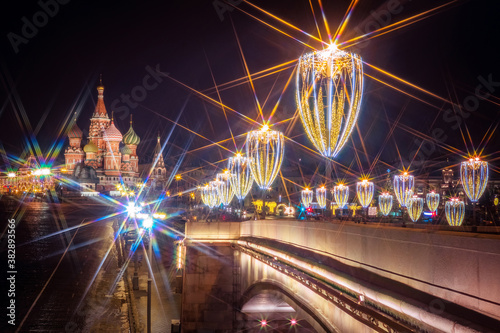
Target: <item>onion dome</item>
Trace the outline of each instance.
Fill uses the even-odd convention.
[[[104,129],[103,137],[105,140],[110,141],[118,141],[118,142],[122,141],[123,136],[122,135],[120,131],[118,130],[114,124],[114,123],[113,119],[112,119],[109,127],[105,130]]]
[[[137,145],[140,143],[140,139],[133,129],[132,124],[132,116],[131,114],[130,123],[130,127],[126,134],[123,137],[123,143],[127,145]]]
[[[98,151],[98,147],[91,141],[85,145],[83,149],[86,153],[97,153]]]
[[[132,149],[131,149],[127,146],[125,146],[121,148],[121,151],[122,155],[130,155],[132,153]]]
[[[68,134],[69,139],[70,138],[82,138],[83,133],[79,127],[78,127],[76,123],[75,122],[69,131]]]

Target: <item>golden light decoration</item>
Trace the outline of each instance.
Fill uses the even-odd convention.
[[[473,203],[477,202],[484,192],[488,181],[488,173],[489,175],[488,162],[482,161],[477,157],[461,163],[461,181],[465,192],[468,197]]]
[[[321,209],[325,209],[326,205],[326,201],[327,191],[325,187],[326,186],[322,186],[316,189],[316,200],[318,204],[318,205]]]
[[[178,270],[183,269],[185,265],[185,253],[186,248],[184,244],[184,243],[183,239],[182,241],[179,241],[177,245],[177,265],[176,265]]]
[[[393,204],[393,197],[390,193],[385,192],[380,195],[379,196],[379,208],[381,212],[384,216],[388,216],[391,211]]]
[[[440,195],[434,191],[432,191],[428,193],[427,192],[426,199],[427,206],[431,212],[435,212],[437,209],[439,205],[440,199]]]
[[[404,172],[400,175],[394,176],[394,180],[393,184],[396,197],[401,206],[402,207],[406,207],[409,199],[413,196],[414,186],[414,177],[406,172]]]
[[[308,137],[319,152],[324,156],[335,157],[345,144],[353,130],[359,114],[363,90],[363,69],[361,57],[355,54],[340,50],[333,44],[326,49],[315,51],[304,55],[299,58],[296,80],[296,101],[303,126]]]
[[[308,188],[305,188],[305,189],[301,191],[301,201],[304,207],[310,207],[313,197],[313,191]]]
[[[450,226],[460,226],[463,222],[465,214],[465,203],[457,198],[453,198],[445,203],[445,212],[447,221]]]
[[[420,198],[415,195],[409,199],[407,203],[408,215],[409,213],[410,219],[414,222],[416,222],[420,217],[423,211],[424,203],[424,202],[423,198]]]
[[[356,188],[357,194],[358,199],[362,207],[365,208],[369,206],[372,200],[374,191],[374,184],[373,182],[369,182],[367,179],[363,179],[361,182],[357,182]]]
[[[252,131],[247,134],[246,143],[246,154],[251,161],[250,166],[252,175],[255,181],[261,189],[267,190],[275,179],[280,169],[283,160],[284,148],[284,138],[283,133],[276,131],[270,131],[268,125],[264,125],[262,129],[257,131]]]
[[[333,193],[336,203],[340,209],[343,209],[346,205],[348,201],[349,197],[349,187],[345,185],[341,184],[334,186]]]
[[[236,153],[234,157],[230,157],[228,163],[228,167],[229,171],[232,175],[230,179],[231,186],[235,195],[239,200],[243,200],[247,196],[251,189],[253,182],[253,178],[250,167],[250,161],[247,157],[243,157],[241,153]]]
[[[220,183],[219,181],[211,181],[210,183],[201,188],[202,193],[201,195],[203,203],[209,207],[211,209],[221,204],[219,193]]]
[[[232,174],[230,174],[228,170],[226,170],[222,173],[217,174],[216,178],[219,183],[219,197],[221,202],[224,206],[228,206],[231,202],[234,196],[234,192],[231,186],[230,180],[232,176]]]

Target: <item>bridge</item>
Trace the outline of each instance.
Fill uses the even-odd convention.
[[[267,330],[289,332],[296,319],[301,324],[294,327],[294,331],[341,332],[496,332],[500,326],[500,235],[465,232],[451,230],[407,228],[380,224],[356,224],[351,222],[267,220],[240,222],[190,222],[186,224],[185,255],[181,320],[184,332],[260,332],[265,324]]]

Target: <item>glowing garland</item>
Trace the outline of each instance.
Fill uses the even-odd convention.
[[[394,176],[394,189],[396,197],[401,206],[406,208],[408,200],[412,197],[414,189],[414,177],[410,175],[406,172],[402,173],[404,174]]]
[[[250,191],[253,183],[253,177],[250,168],[250,161],[247,157],[243,157],[240,153],[236,153],[234,157],[230,157],[228,163],[228,168],[231,175],[230,181],[232,189],[235,195],[239,200],[243,200],[247,195]]]
[[[419,219],[422,213],[424,205],[424,201],[423,198],[420,198],[416,196],[414,196],[408,200],[407,205],[408,213],[412,221],[415,222]]]
[[[261,189],[268,189],[275,179],[280,169],[282,163],[284,151],[284,138],[283,133],[276,131],[270,131],[267,125],[264,125],[262,129],[258,131],[252,131],[247,134],[246,143],[246,153],[251,162],[250,165],[252,174],[255,181]]]
[[[440,199],[440,195],[437,193],[433,191],[432,191],[428,193],[427,192],[426,199],[427,206],[431,212],[435,212],[437,209],[439,205]]]
[[[365,208],[369,206],[373,197],[374,189],[374,184],[373,182],[369,182],[367,179],[363,179],[361,182],[357,182],[356,188],[357,194],[358,199],[362,207]]]
[[[318,204],[318,205],[321,209],[325,209],[326,205],[326,194],[327,192],[325,187],[323,186],[316,189],[316,200]]]
[[[338,184],[340,185],[335,186],[333,190],[333,194],[337,205],[338,205],[338,208],[343,209],[346,205],[348,201],[349,197],[349,187],[342,184]]]
[[[463,188],[465,192],[468,197],[473,203],[477,202],[484,192],[488,181],[488,176],[489,172],[488,167],[488,163],[480,160],[477,156],[476,158],[472,158],[465,162],[462,162],[460,171],[461,173],[461,180]]]
[[[379,208],[381,212],[384,216],[387,216],[391,211],[393,204],[393,197],[391,194],[387,193],[381,193],[383,194],[379,195]]]
[[[313,191],[308,188],[305,188],[305,189],[301,191],[301,201],[304,207],[310,207],[313,197]]]
[[[223,173],[219,173],[216,177],[219,182],[219,197],[220,201],[224,206],[228,206],[231,202],[234,196],[234,193],[230,183],[230,179],[233,175],[229,173],[228,169]]]
[[[452,199],[447,202],[446,201],[445,208],[446,220],[450,226],[460,226],[463,222],[465,214],[465,205],[463,201],[461,201],[457,198],[452,198]]]
[[[353,129],[359,114],[363,90],[363,71],[362,60],[358,55],[340,50],[333,43],[329,48],[305,54],[299,58],[296,80],[296,101],[300,117],[308,137],[319,152],[324,156],[335,157],[346,143]]]

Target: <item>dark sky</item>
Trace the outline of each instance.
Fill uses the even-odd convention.
[[[199,98],[171,78],[218,99],[212,77],[220,84],[244,77],[245,71],[235,32],[238,37],[250,71],[257,72],[297,58],[309,48],[251,18],[250,14],[315,47],[320,46],[304,34],[294,31],[245,3],[233,0],[237,7],[245,11],[215,9],[223,3],[211,0],[201,1],[62,1],[54,8],[55,0],[9,2],[0,13],[0,103],[0,141],[7,154],[20,155],[36,140],[45,154],[57,139],[69,115],[75,111],[79,112],[78,125],[87,130],[96,98],[96,86],[102,72],[107,111],[115,110],[117,126],[124,134],[128,128],[128,114],[133,112],[135,130],[143,140],[139,148],[141,161],[150,159],[158,131],[166,138],[178,116],[181,127],[174,128],[167,151],[173,161],[178,160],[183,148],[190,150],[231,137],[222,109]],[[478,146],[491,125],[496,126],[499,121],[500,88],[499,47],[500,26],[494,1],[457,1],[421,21],[371,40],[364,47],[355,46],[349,49],[360,54],[364,60],[441,97],[474,111],[458,113],[448,103],[365,67],[366,74],[382,80],[407,94],[365,76],[365,93],[357,131],[336,160],[356,173],[367,172],[379,153],[381,161],[400,169],[398,150],[404,160],[411,160],[420,142],[415,140],[416,136],[435,136],[439,144],[424,143],[425,153],[417,157],[439,162],[448,159],[458,163],[462,154]],[[447,1],[360,1],[353,12],[342,41],[429,10]],[[254,0],[256,4],[311,34],[318,35],[308,1],[270,1]],[[269,115],[284,88],[293,68],[255,81],[256,92],[265,114]],[[221,98],[226,105],[256,120],[257,110],[250,85],[244,84],[221,91]],[[158,68],[169,76],[147,82],[155,86],[135,105],[127,106],[120,97],[140,90],[148,69]],[[187,154],[184,164],[214,162],[231,156],[229,151],[213,146]],[[328,1],[324,2],[326,17],[334,33],[350,1]],[[285,91],[273,120],[289,119],[295,109],[293,81]],[[323,159],[288,141],[286,146],[287,162],[292,164],[300,158],[315,163]],[[229,111],[228,121],[234,135],[241,135],[254,128]],[[495,131],[482,153],[492,160],[499,157],[499,135]],[[313,148],[304,135],[302,126],[298,120],[290,134],[297,141]],[[489,89],[481,88],[480,93],[491,93],[487,99],[478,99],[474,90],[484,81],[493,81]],[[322,35],[326,34],[317,3],[313,0]],[[437,164],[423,166],[416,163],[412,168],[424,173]],[[41,14],[41,3],[49,3],[52,16]],[[402,116],[387,142],[386,136],[401,111]],[[235,146],[230,139],[222,144],[234,152]],[[24,27],[31,24],[39,19],[35,32]],[[236,140],[238,148],[242,147],[244,136]],[[194,136],[185,127],[205,137]],[[380,162],[376,166],[383,169],[387,166]],[[462,131],[466,137],[467,147],[462,138]],[[287,124],[277,128],[286,131]]]

